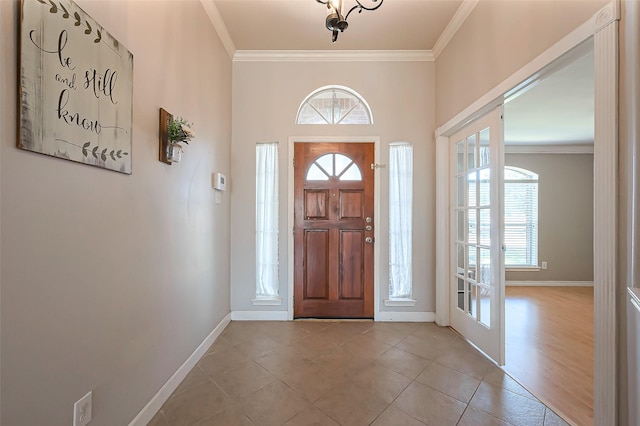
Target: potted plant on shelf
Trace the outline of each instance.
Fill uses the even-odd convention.
[[[176,163],[180,162],[183,148],[180,144],[183,143],[187,144],[196,136],[192,129],[192,124],[182,117],[177,118],[171,118],[168,123],[167,129],[167,133],[169,141],[167,145],[167,160]]]

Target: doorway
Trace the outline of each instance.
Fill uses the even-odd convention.
[[[442,126],[436,130],[436,153],[437,175],[439,182],[436,193],[437,211],[437,221],[448,221],[450,191],[449,174],[450,136],[467,123],[499,105],[512,93],[534,82],[554,67],[551,63],[584,41],[590,40],[594,43],[595,85],[594,190],[594,282],[598,284],[594,288],[594,424],[616,424],[618,401],[617,397],[618,371],[616,320],[617,282],[616,268],[618,243],[616,222],[618,210],[617,196],[618,146],[618,94],[617,90],[618,64],[618,28],[619,10],[611,4],[606,6],[581,27],[575,30],[494,88]],[[436,322],[440,325],[450,325],[449,280],[449,252],[437,254]],[[437,245],[449,245],[449,227],[436,230]]]
[[[371,166],[374,162],[374,143],[304,143],[296,142],[294,146],[294,313],[294,318],[374,318],[374,170]]]
[[[594,306],[593,302],[594,264],[593,254],[594,200],[593,150],[594,126],[594,55],[592,42],[587,42],[560,58],[556,69],[523,93],[515,93],[505,104],[505,167],[505,198],[505,223],[510,227],[505,231],[506,257],[505,325],[506,337],[506,359],[505,370],[542,401],[568,420],[577,424],[593,424],[594,359],[593,350]]]

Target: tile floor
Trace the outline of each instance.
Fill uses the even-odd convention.
[[[445,425],[567,425],[559,417],[449,329],[426,323],[324,322],[296,321],[292,322],[232,322],[151,421],[150,426],[215,425],[284,425],[289,426],[312,425],[436,426]]]

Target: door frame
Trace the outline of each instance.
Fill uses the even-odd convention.
[[[436,246],[449,247],[449,136],[469,122],[502,103],[506,97],[534,83],[553,70],[552,63],[580,44],[592,38],[595,58],[595,126],[594,149],[594,282],[598,283],[594,288],[594,424],[617,424],[618,385],[617,360],[617,266],[618,176],[618,22],[620,18],[620,2],[614,0],[595,14],[591,19],[584,23],[436,130]],[[449,325],[449,250],[437,250],[436,255],[436,322],[440,325]]]
[[[294,169],[293,165],[294,151],[294,143],[374,143],[374,162],[378,165],[380,153],[380,136],[290,136],[288,140],[288,152],[287,175],[288,184],[287,197],[287,261],[289,266],[287,272],[287,319],[291,321],[294,317],[294,307],[293,303],[294,291],[295,266],[294,259],[294,205],[295,201],[294,186]],[[378,320],[380,310],[379,305],[380,297],[379,293],[380,283],[379,279],[380,249],[374,242],[374,321]],[[378,167],[374,171],[374,219],[376,224],[381,212],[380,195],[380,171]],[[380,241],[380,234],[381,230],[379,226],[374,226],[374,241]]]

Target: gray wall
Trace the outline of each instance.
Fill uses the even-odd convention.
[[[506,281],[593,281],[593,154],[505,154],[505,165],[524,168],[539,174],[538,205],[539,237],[539,265],[544,261],[548,261],[548,270],[517,272],[506,271]]]
[[[289,158],[288,146],[289,136],[379,136],[381,140],[379,163],[387,164],[389,142],[408,141],[414,144],[414,176],[413,247],[414,253],[413,276],[414,297],[419,301],[415,307],[387,309],[381,305],[380,310],[400,310],[420,312],[435,312],[434,266],[435,258],[434,203],[435,178],[434,159],[434,62],[325,62],[234,62],[233,83],[233,135],[232,158],[232,210],[231,233],[233,237],[231,260],[231,307],[232,311],[271,310],[287,311],[287,273],[292,266],[288,261],[288,241],[290,229],[287,224],[287,210]],[[254,307],[251,302],[255,295],[255,144],[262,141],[278,141],[280,160],[280,294],[283,298],[283,305],[275,307]],[[349,86],[365,98],[373,111],[374,125],[295,125],[295,119],[298,108],[307,95],[317,88],[332,84]],[[382,168],[379,172],[381,216],[374,219],[381,236],[375,243],[380,251],[380,300],[388,298],[388,196],[388,168]]]
[[[222,204],[215,204],[210,175],[217,170],[229,174],[231,119],[231,62],[199,1],[78,1],[79,5],[134,54],[132,176],[125,175],[16,149],[16,84],[18,1],[0,1],[1,33],[0,104],[3,120],[0,130],[1,186],[1,277],[2,287],[1,310],[1,404],[3,425],[72,425],[72,403],[93,389],[93,426],[126,425],[141,409],[229,312],[229,197],[225,193]],[[186,149],[182,164],[171,166],[158,162],[158,111],[160,107],[193,121],[197,137]]]
[[[436,74],[437,78],[436,93],[437,106],[436,113],[436,124],[440,126],[506,79],[580,25],[587,21],[603,7],[610,3],[610,0],[521,0],[515,1],[493,0],[484,0],[479,2],[460,29],[453,37],[436,61]]]

